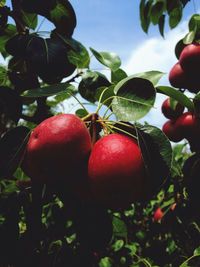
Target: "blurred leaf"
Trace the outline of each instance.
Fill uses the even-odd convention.
[[[66,90],[68,90],[65,92],[68,92],[71,96],[71,92],[75,91],[75,87],[72,85],[68,83],[59,83],[61,84],[57,84],[43,87],[30,90],[24,92],[23,95],[25,97],[38,97],[51,96],[56,95]]]
[[[181,5],[177,7],[172,10],[169,15],[169,25],[172,30],[174,28],[178,25],[182,18],[182,7]]]
[[[116,241],[112,246],[113,251],[116,252],[123,248],[124,244],[124,241],[120,239]]]
[[[38,21],[37,16],[37,14],[29,13],[26,12],[21,9],[23,23],[26,24],[24,25],[33,30],[35,30],[36,29]]]
[[[7,26],[0,34],[0,53],[4,54],[2,55],[6,54],[5,47],[6,42],[17,33],[16,26],[15,26],[11,24],[7,24]]]
[[[141,26],[144,32],[147,33],[149,28],[150,23],[150,19],[149,12],[151,8],[151,3],[154,1],[148,1],[146,4],[146,0],[141,0],[140,3],[140,20]]]
[[[123,79],[127,77],[127,75],[125,71],[121,69],[119,69],[115,71],[111,71],[111,79],[112,83],[117,83]]]
[[[191,44],[193,41],[195,37],[196,31],[197,30],[193,30],[188,33],[186,35],[183,39],[183,43],[186,45]]]
[[[2,66],[0,66],[0,86],[6,86],[8,83],[8,73],[6,67]]]
[[[84,109],[80,109],[76,110],[76,115],[81,118],[82,118],[88,115],[88,112]]]
[[[178,41],[175,47],[175,54],[177,58],[178,60],[182,51],[185,47],[186,46],[183,41],[183,39],[182,39]]]
[[[113,265],[112,263],[112,259],[108,257],[105,257],[101,259],[99,263],[99,267],[112,267]]]
[[[113,71],[114,71],[118,70],[121,64],[121,61],[118,55],[114,53],[110,52],[98,52],[92,48],[90,48],[91,51],[97,60],[102,64],[106,66],[112,70]]]
[[[115,86],[114,91],[116,95],[112,102],[112,108],[115,115],[117,116],[118,120],[127,121],[134,121],[139,119],[145,116],[154,105],[156,93],[152,83],[148,80],[141,78],[132,78],[132,76],[126,78],[121,81]]]
[[[159,20],[163,13],[165,9],[165,1],[161,0],[157,0],[157,2],[156,0],[154,4],[153,2],[153,4],[150,11],[150,15],[151,21],[154,25],[158,24]]]
[[[165,19],[165,15],[161,15],[163,16],[160,16],[158,24],[159,28],[159,31],[162,37],[164,37],[164,33]]]
[[[115,237],[124,238],[126,241],[127,237],[128,232],[127,227],[123,220],[122,220],[119,218],[115,216],[113,216],[113,222],[112,220],[113,228],[113,233]]]
[[[198,32],[200,31],[200,15],[198,14],[193,14],[189,21],[188,25],[189,29],[189,31],[193,31]]]
[[[164,94],[173,98],[179,102],[179,103],[188,108],[189,111],[193,112],[194,108],[193,102],[185,95],[181,92],[174,88],[167,86],[160,86],[156,87],[158,93]]]

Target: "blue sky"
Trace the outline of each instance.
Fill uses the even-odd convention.
[[[174,54],[174,47],[177,41],[183,37],[187,31],[187,23],[192,14],[197,13],[200,9],[200,0],[192,0],[189,2],[184,10],[182,22],[174,30],[170,30],[168,26],[166,27],[164,40],[160,35],[157,26],[150,27],[149,33],[145,34],[140,27],[139,12],[139,0],[72,0],[70,1],[73,6],[77,16],[77,25],[73,37],[79,41],[88,48],[91,47],[99,51],[108,51],[117,53],[120,57],[122,61],[122,67],[126,70],[129,75],[139,72],[151,70],[159,70],[168,73],[170,69],[177,61]],[[161,127],[165,119],[160,112],[160,105],[165,97],[161,96],[158,96],[155,106],[145,119],[146,120],[154,121],[157,126]],[[40,28],[41,32],[52,29],[50,24],[46,19]],[[91,66],[100,71],[105,68],[101,65],[93,58]],[[162,80],[162,84],[168,84],[167,74]],[[103,73],[107,74],[105,69]],[[68,110],[66,105],[66,111]]]

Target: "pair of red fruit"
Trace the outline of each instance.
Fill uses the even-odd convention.
[[[189,142],[199,144],[200,126],[200,119],[196,117],[193,113],[189,112],[187,112],[183,113],[184,109],[184,107],[179,103],[176,104],[175,108],[172,108],[170,104],[170,100],[168,97],[163,103],[161,108],[164,116],[169,119],[163,126],[162,130],[166,135],[169,139],[169,140],[174,142],[178,142],[186,138]]]
[[[184,47],[181,53],[180,52],[179,60],[172,68],[169,74],[169,79],[170,83],[173,87],[187,89],[192,93],[196,93],[200,91],[200,74],[199,70],[200,62],[200,44],[198,43],[193,43]]]
[[[132,202],[142,200],[148,188],[148,181],[145,174],[145,167],[140,149],[136,140],[123,134],[116,133],[105,136],[101,138],[92,146],[91,138],[88,129],[83,121],[75,115],[69,114],[60,114],[47,119],[37,126],[32,132],[29,139],[22,164],[22,168],[27,175],[31,177],[32,182],[41,184],[45,183],[54,185],[65,184],[68,189],[72,187],[76,194],[82,197],[91,195],[94,200],[109,208],[117,209],[126,207]],[[86,187],[88,191],[85,193]]]

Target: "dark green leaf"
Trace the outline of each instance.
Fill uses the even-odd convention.
[[[6,53],[5,49],[5,45],[8,40],[15,35],[17,31],[15,26],[11,24],[8,24],[6,28],[5,28],[3,32],[1,32],[0,37],[0,53],[4,54]]]
[[[141,0],[140,3],[140,18],[141,26],[144,32],[147,33],[149,28],[150,22],[150,18],[149,13],[151,5],[151,2],[153,1],[148,1],[146,4],[146,0]]]
[[[152,6],[150,11],[150,15],[151,21],[154,25],[158,24],[159,20],[163,13],[165,9],[165,2],[162,0],[157,0]]]
[[[157,89],[158,93],[161,93],[171,97],[178,101],[179,103],[188,108],[189,111],[193,112],[194,108],[193,102],[185,95],[181,92],[174,88],[167,86],[159,86],[155,89]]]
[[[123,248],[124,244],[124,240],[119,239],[119,240],[116,241],[112,246],[113,251],[116,252]]]
[[[21,10],[22,14],[22,18],[23,22],[25,25],[26,26],[31,29],[34,30],[36,29],[38,21],[37,16],[37,14],[30,13],[24,12],[26,11]]]
[[[66,36],[71,37],[76,26],[76,15],[72,6],[69,1],[61,0],[57,0],[57,4],[55,8],[51,10],[50,11],[48,16],[46,17],[56,26],[56,30],[60,33]]]
[[[24,92],[23,95],[23,96],[28,97],[38,97],[51,96],[56,95],[66,90],[71,94],[72,91],[75,91],[75,87],[73,85],[66,83],[59,83],[61,84],[50,85],[52,86],[47,86],[40,88],[29,90]]]
[[[21,126],[19,126],[7,132],[0,140],[0,160],[1,158],[0,165],[0,178],[11,178],[12,174],[14,173],[21,161],[24,153],[24,150],[28,141],[28,136],[29,138],[30,131],[27,127]]]
[[[140,149],[141,149],[147,173],[149,180],[149,186],[153,194],[158,193],[162,186],[166,180],[170,172],[172,160],[172,150],[170,142],[168,139],[159,128],[149,125],[143,126],[137,126],[137,132]]]
[[[110,86],[110,82],[107,79],[102,73],[93,71],[87,71],[82,75],[82,79],[79,85],[78,89],[81,96],[87,100],[91,102],[95,102],[97,100],[96,96],[97,90],[99,87],[106,87]]]
[[[180,4],[180,6],[175,8],[170,12],[169,17],[169,24],[171,29],[175,28],[179,23],[181,21],[182,15],[182,7]]]
[[[110,106],[112,102],[113,96],[115,96],[114,91],[114,87],[116,86],[112,85],[111,86],[105,87],[101,87],[97,89],[95,96],[96,100],[101,102],[102,103],[107,106]],[[101,96],[101,100],[100,98]]]
[[[159,19],[158,25],[159,27],[159,31],[162,37],[164,37],[164,31],[165,19],[165,15],[162,15]]]
[[[112,70],[113,71],[114,71],[118,70],[121,64],[121,61],[118,55],[114,53],[110,52],[98,52],[92,48],[90,48],[91,51],[97,60],[102,64],[106,66]]]
[[[108,257],[104,257],[103,259],[102,257],[99,263],[99,267],[112,267],[113,266],[112,261],[112,259]]]
[[[113,83],[117,83],[123,79],[127,77],[127,75],[125,71],[121,69],[119,69],[115,71],[111,71],[111,80]]]
[[[0,66],[0,86],[6,86],[8,82],[8,74],[7,70],[4,66]]]
[[[82,118],[88,115],[88,112],[84,109],[80,109],[76,110],[76,115],[81,118]]]
[[[154,86],[150,81],[142,78],[133,78],[131,76],[126,78],[121,81],[116,85],[114,90],[116,95],[112,102],[112,107],[113,111],[119,120],[126,121],[134,121],[139,119],[143,117],[147,114],[154,104],[156,95]]]
[[[184,49],[186,45],[183,43],[183,39],[182,39],[178,41],[175,47],[175,54],[177,58],[178,60],[179,58],[181,53],[183,49]]]

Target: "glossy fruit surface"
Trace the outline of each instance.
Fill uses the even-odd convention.
[[[91,189],[96,200],[108,207],[115,209],[123,208],[125,207],[134,201],[144,200],[146,196],[146,191],[148,191],[147,178],[145,174],[145,168],[141,152],[136,140],[127,136],[119,134],[111,134],[104,137],[95,143],[89,159],[88,172]]]
[[[194,114],[190,112],[185,112],[177,119],[176,124],[178,128],[179,128],[182,133],[184,137],[185,138],[189,138],[197,136],[199,136],[200,132],[200,120],[194,116]]]
[[[169,119],[176,119],[182,114],[184,110],[184,106],[183,106],[179,103],[176,104],[175,109],[173,109],[170,105],[170,98],[167,98],[163,103],[161,107],[162,112],[165,117]]]
[[[178,88],[186,88],[187,86],[187,79],[186,75],[184,71],[178,61],[172,68],[170,71],[169,76],[169,81],[172,86]]]
[[[26,174],[36,181],[41,183],[46,182],[54,182],[57,180],[64,180],[72,182],[77,180],[80,176],[84,176],[84,171],[86,171],[88,158],[91,148],[91,141],[89,133],[84,123],[77,116],[70,114],[61,114],[49,118],[45,120],[35,128],[31,134],[26,150],[24,161],[22,167]]]
[[[199,72],[200,60],[200,44],[196,43],[195,43],[187,45],[182,51],[179,60],[181,67],[185,70],[191,73]]]
[[[158,222],[159,221],[161,220],[164,215],[164,214],[161,208],[157,208],[155,212],[154,213],[153,217],[154,221]]]
[[[184,138],[182,132],[181,133],[180,129],[177,125],[176,121],[169,120],[163,125],[162,130],[168,138],[170,141],[174,142],[178,142],[182,140]]]

